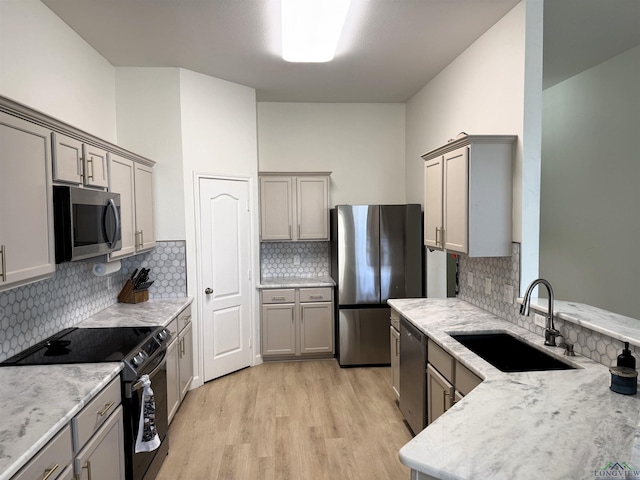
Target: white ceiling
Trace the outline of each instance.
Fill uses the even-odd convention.
[[[354,0],[335,60],[324,64],[292,64],[280,59],[279,18],[280,0],[44,0],[42,1],[114,66],[177,66],[255,88],[259,101],[348,102],[405,102],[517,4],[520,0]]]
[[[255,88],[259,101],[333,102],[405,102],[517,4],[520,0],[354,0],[336,57],[332,62],[321,64],[292,64],[280,59],[279,20],[279,0],[41,0],[114,66],[180,67]],[[640,0],[546,0],[544,65],[545,87],[552,85],[640,43]]]

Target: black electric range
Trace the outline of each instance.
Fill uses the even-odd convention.
[[[109,327],[87,328],[67,328],[2,362],[0,366],[50,365],[57,364],[123,362],[134,371],[150,356],[168,340],[168,332],[164,328],[155,326],[151,327]]]

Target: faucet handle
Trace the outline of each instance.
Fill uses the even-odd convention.
[[[575,356],[574,347],[574,346],[575,345],[566,343],[564,344],[565,350],[563,354],[567,356]]]

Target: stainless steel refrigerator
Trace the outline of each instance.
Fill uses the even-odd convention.
[[[417,204],[403,205],[340,205],[331,211],[331,274],[337,285],[336,306],[336,351],[340,366],[375,365],[388,365],[390,361],[390,309],[386,302],[390,298],[423,297],[422,222],[421,206]]]

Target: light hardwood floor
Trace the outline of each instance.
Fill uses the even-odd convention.
[[[398,450],[412,437],[400,413],[389,383],[390,369],[386,367],[341,369],[335,360],[265,364],[247,369],[207,383],[202,387],[189,392],[170,427],[170,451],[156,480],[254,479],[259,480],[316,480],[327,479],[408,480],[411,472],[398,461]]]

